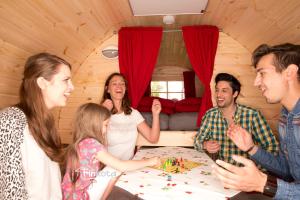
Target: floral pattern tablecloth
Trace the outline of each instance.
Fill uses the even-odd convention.
[[[212,168],[211,166],[214,162],[204,153],[199,152],[193,149],[178,147],[159,147],[161,148],[145,149],[139,150],[133,158],[138,160],[147,157],[159,156],[164,158],[173,157],[186,159],[201,163],[201,165],[181,174],[175,174],[167,173],[162,170],[151,168],[146,168],[132,172],[127,172],[121,176],[116,185],[143,199],[185,199],[203,199],[207,200],[220,199],[225,199],[233,196],[239,192],[234,190],[224,189],[221,183],[212,173]]]

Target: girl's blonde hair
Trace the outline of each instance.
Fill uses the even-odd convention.
[[[69,166],[66,166],[70,176],[72,182],[74,185],[80,175],[77,170],[79,166],[79,158],[77,150],[80,142],[87,138],[93,138],[95,139],[105,146],[107,145],[106,138],[106,133],[102,133],[103,126],[103,122],[109,119],[111,114],[110,114],[109,110],[102,106],[98,104],[92,103],[87,103],[80,106],[77,111],[75,115],[75,119],[73,123],[73,132],[72,130],[73,140],[69,146],[66,153],[66,157],[70,164]],[[103,164],[100,164],[100,168],[103,167]]]

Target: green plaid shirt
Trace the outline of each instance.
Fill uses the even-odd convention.
[[[249,155],[238,148],[231,140],[226,134],[228,127],[227,120],[223,116],[221,111],[216,107],[214,107],[206,112],[205,116],[202,119],[201,126],[195,138],[194,142],[194,146],[198,151],[202,151],[202,145],[204,141],[214,140],[218,141],[221,146],[219,153],[219,159],[223,160],[236,165],[237,163],[230,157],[233,155],[240,155],[249,158]],[[264,149],[274,154],[277,154],[279,149],[277,141],[265,119],[260,113],[260,112],[252,108],[242,105],[237,104],[237,108],[234,115],[234,122],[242,127],[252,134],[252,136],[254,143],[260,146]]]

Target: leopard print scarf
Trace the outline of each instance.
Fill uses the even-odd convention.
[[[0,199],[28,199],[28,195],[25,186],[25,175],[23,169],[21,154],[21,145],[24,139],[24,130],[26,126],[27,122],[25,114],[17,107],[10,107],[5,109],[0,112]]]

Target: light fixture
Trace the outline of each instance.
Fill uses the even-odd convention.
[[[117,58],[118,56],[118,47],[115,45],[110,45],[106,47],[102,50],[102,54],[105,58],[112,59]]]
[[[175,19],[173,15],[167,15],[163,17],[163,20],[164,24],[169,25],[174,23],[175,21]]]

